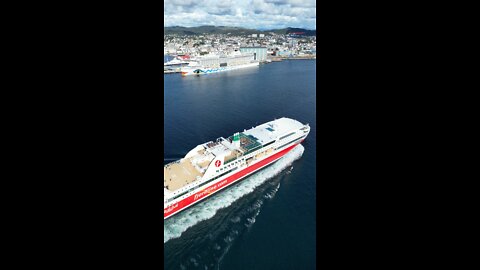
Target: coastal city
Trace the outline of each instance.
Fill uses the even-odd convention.
[[[164,73],[182,73],[184,76],[190,74],[200,66],[206,69],[211,68],[217,68],[236,65],[238,67],[244,64],[260,64],[281,61],[285,59],[316,59],[316,36],[306,35],[302,32],[296,32],[285,34],[279,34],[272,32],[263,33],[245,34],[241,35],[228,33],[224,34],[200,34],[196,35],[164,34],[164,55],[172,57],[164,65]],[[236,61],[231,61],[227,64],[228,58],[224,61],[212,61],[212,59],[223,57],[235,57]],[[185,69],[189,66],[194,66],[191,72],[186,71],[182,72],[182,68]]]

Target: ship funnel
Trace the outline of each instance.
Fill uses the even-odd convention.
[[[238,132],[234,134],[233,137],[233,143],[235,147],[239,148],[240,146],[240,136]]]

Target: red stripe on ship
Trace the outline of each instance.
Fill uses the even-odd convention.
[[[298,144],[295,144],[249,167],[235,174],[228,177],[223,180],[204,189],[186,198],[181,201],[170,206],[164,209],[164,219],[180,211],[194,203],[199,201],[203,199],[216,192],[217,189],[223,188],[235,182],[243,177],[248,174],[259,169],[280,158],[294,148]]]

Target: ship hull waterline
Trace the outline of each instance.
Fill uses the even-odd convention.
[[[246,168],[241,171],[236,173],[205,188],[203,188],[199,191],[184,199],[164,209],[164,220],[169,218],[198,203],[216,193],[254,173],[275,162],[285,155],[298,145],[304,141],[302,140],[273,155],[262,160]]]
[[[251,63],[242,65],[226,67],[209,68],[201,67],[190,67],[184,68],[180,70],[183,77],[187,76],[198,75],[196,76],[223,72],[230,71],[247,68],[258,67],[260,63],[256,62],[258,63]],[[197,70],[201,70],[200,71],[199,73],[194,72]]]

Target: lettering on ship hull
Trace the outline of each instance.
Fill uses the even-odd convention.
[[[227,180],[223,180],[222,182],[215,184],[212,186],[211,186],[196,194],[195,193],[194,200],[195,201],[205,196],[210,194],[219,188],[223,186],[228,182]]]
[[[164,209],[164,215],[169,213],[173,211],[174,209],[178,208],[179,204],[177,203],[175,204],[170,206],[166,209]]]

